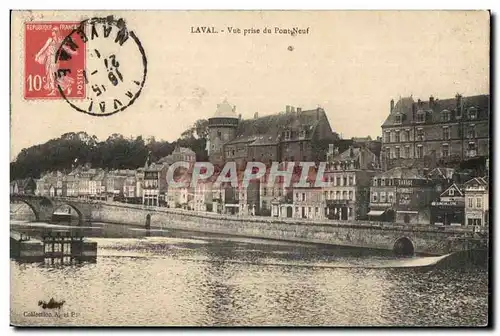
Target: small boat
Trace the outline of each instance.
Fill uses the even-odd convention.
[[[41,300],[38,302],[38,306],[40,306],[44,309],[55,309],[55,308],[59,309],[64,305],[65,301],[66,300],[58,301],[54,300],[54,298],[52,298],[48,301],[50,302],[46,302]]]

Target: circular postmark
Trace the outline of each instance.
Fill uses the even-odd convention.
[[[108,116],[124,110],[135,102],[140,95],[146,81],[147,69],[147,59],[142,44],[134,32],[128,29],[123,19],[116,19],[112,16],[101,18],[92,18],[83,21],[64,38],[56,53],[57,70],[55,75],[57,79],[58,89],[61,95],[72,108],[80,112],[95,116]],[[78,100],[69,99],[60,83],[64,83],[65,79],[74,80],[74,78],[86,88],[86,98]],[[76,74],[72,74],[70,65],[72,54],[77,52],[85,52],[87,57],[84,70]]]

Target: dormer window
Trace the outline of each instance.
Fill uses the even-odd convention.
[[[425,111],[419,110],[417,113],[416,118],[416,122],[420,123],[424,123],[425,121]]]
[[[393,123],[397,124],[401,124],[402,122],[402,115],[398,113],[398,114],[395,115],[395,122]]]
[[[473,107],[471,107],[468,111],[468,116],[470,120],[474,120],[477,119],[477,109]]]
[[[283,133],[285,133],[284,136],[285,140],[290,140],[291,136],[291,131],[288,130]]]
[[[443,110],[441,113],[442,117],[442,121],[445,122],[449,122],[451,119],[451,115],[450,111],[446,110]]]

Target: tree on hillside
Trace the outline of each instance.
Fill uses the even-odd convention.
[[[42,173],[50,171],[70,172],[74,167],[75,161],[80,164],[91,163],[93,167],[111,169],[135,169],[144,165],[149,152],[151,152],[151,158],[153,162],[172,153],[176,145],[191,148],[196,154],[197,160],[207,160],[207,155],[205,150],[206,140],[201,136],[205,134],[203,121],[197,121],[198,129],[193,126],[189,132],[189,136],[182,137],[175,142],[157,141],[153,136],[145,140],[142,136],[126,138],[122,135],[116,133],[111,135],[104,141],[99,141],[95,135],[90,135],[85,132],[68,132],[55,139],[50,140],[43,144],[33,146],[21,150],[15,161],[10,163],[10,169],[11,179],[19,179],[29,177],[39,178]]]

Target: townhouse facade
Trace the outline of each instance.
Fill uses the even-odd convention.
[[[355,148],[351,146],[345,151],[339,154],[338,149],[330,146],[327,156],[328,160],[327,165],[327,169],[324,176],[329,185],[323,188],[323,193],[326,206],[325,214],[329,219],[344,220],[353,220],[366,219],[368,212],[369,193],[372,177],[380,170],[377,156],[363,145]]]
[[[489,155],[489,124],[490,114],[489,95],[481,95],[464,97],[458,94],[454,98],[441,100],[431,96],[428,101],[419,100],[414,101],[413,97],[400,98],[396,104],[391,99],[389,116],[382,125],[382,157],[385,168],[390,169],[397,166],[409,167],[411,166],[428,167],[432,168],[474,159],[486,159]]]
[[[430,204],[437,196],[438,192],[434,181],[422,175],[420,171],[416,168],[411,168],[397,167],[387,171],[375,175],[372,179],[372,185],[370,188],[370,198],[368,218],[371,220],[377,220],[420,225],[430,224]]]
[[[137,191],[137,183],[136,179],[135,174],[132,176],[127,176],[124,181],[123,186],[123,194],[124,198],[127,203],[136,203]]]
[[[195,211],[199,211],[203,212],[208,211],[212,211],[213,206],[212,201],[212,196],[213,180],[205,180],[203,181],[198,181],[197,185],[193,189],[193,208]]]
[[[431,202],[431,224],[442,226],[448,226],[446,225],[457,226],[464,225],[465,221],[465,199],[463,186],[455,183],[453,183],[440,194],[438,200]]]
[[[106,185],[107,173],[102,169],[97,169],[94,175],[89,178],[89,197],[92,199],[105,200],[106,198]]]
[[[314,187],[311,183],[308,187],[293,187],[293,218],[301,218],[322,220],[326,218],[325,213],[325,201],[324,201],[322,188],[318,187]]]
[[[171,165],[176,162],[186,162],[190,164],[194,164],[195,161],[196,163],[196,153],[192,150],[190,148],[182,147],[178,145],[176,145],[172,153],[162,158],[157,162],[160,163],[165,163],[169,165]]]
[[[165,206],[167,201],[167,181],[166,177],[168,166],[167,164],[160,164],[154,163],[150,164],[146,163],[144,170],[144,183],[142,189],[142,196],[144,205],[155,206]]]
[[[489,177],[477,177],[468,181],[464,184],[465,196],[465,225],[470,226],[489,226]]]

